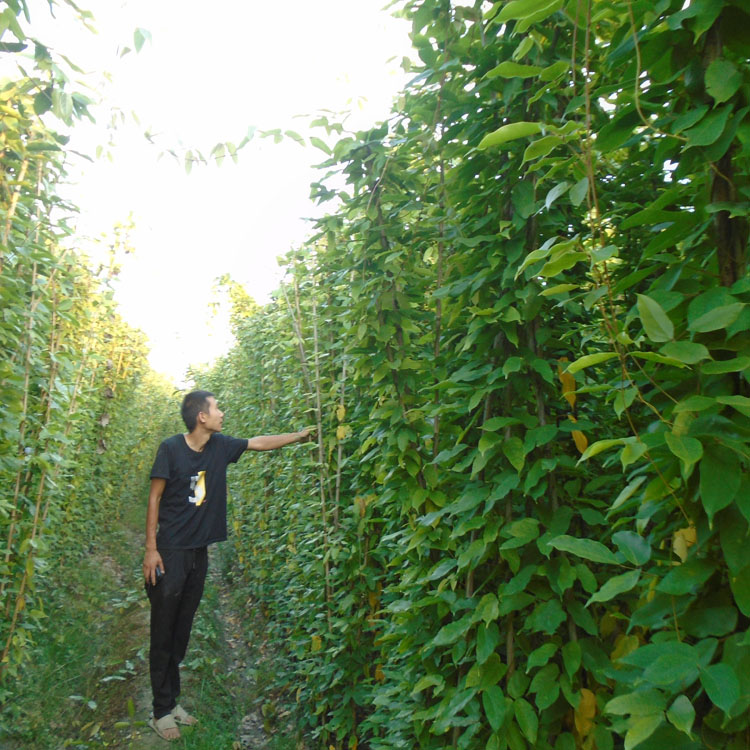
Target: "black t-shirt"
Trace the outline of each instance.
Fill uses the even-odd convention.
[[[247,447],[247,440],[230,437],[219,433],[213,433],[201,452],[193,451],[188,445],[183,434],[174,435],[160,443],[150,477],[167,479],[159,506],[157,544],[158,549],[187,549],[200,547],[227,539],[226,510],[226,469],[229,463],[236,463]]]

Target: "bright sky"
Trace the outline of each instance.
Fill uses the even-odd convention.
[[[196,147],[206,155],[218,141],[240,142],[249,127],[292,129],[305,136],[310,118],[294,118],[324,110],[352,110],[347,123],[353,128],[368,127],[388,116],[392,100],[407,79],[400,68],[401,57],[409,54],[408,23],[381,9],[387,0],[286,0],[282,3],[247,0],[215,0],[209,4],[192,0],[88,0],[99,32],[95,37],[65,22],[63,10],[52,23],[42,2],[33,16],[33,32],[94,74],[92,79],[109,107],[138,114],[140,127],[129,120],[115,132],[112,158],[72,169],[70,195],[82,210],[78,230],[87,236],[111,235],[113,225],[133,215],[136,229],[130,238],[136,252],[125,260],[116,293],[124,318],[147,333],[152,345],[151,365],[180,381],[187,365],[210,361],[229,347],[228,310],[212,313],[214,278],[229,272],[259,302],[266,302],[281,276],[276,258],[302,242],[310,231],[304,218],[320,212],[309,200],[309,184],[317,175],[310,165],[324,160],[323,152],[288,141],[278,144],[256,137],[241,153],[237,167],[227,158],[222,166],[195,167],[190,175],[170,157],[157,158],[165,148]],[[107,140],[108,109],[97,109],[97,128],[77,128],[70,146],[89,153]],[[146,28],[153,37],[138,54],[117,55],[123,47],[132,45],[135,28]],[[142,135],[146,129],[157,135],[154,147]],[[112,85],[101,84],[103,71],[112,73]]]

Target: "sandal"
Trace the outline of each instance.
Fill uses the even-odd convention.
[[[171,714],[175,721],[179,724],[190,726],[196,725],[198,723],[198,719],[191,715],[183,708],[179,704],[172,710]]]
[[[158,736],[167,741],[172,741],[180,739],[179,731],[176,736],[168,736],[164,733],[168,730],[177,730],[178,728],[174,718],[172,714],[168,714],[158,719],[155,719],[152,714],[147,724],[155,731]]]

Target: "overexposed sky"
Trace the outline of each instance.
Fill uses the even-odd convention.
[[[324,133],[307,129],[312,115],[321,110],[351,111],[347,123],[353,129],[371,126],[388,116],[392,101],[407,79],[399,67],[402,56],[409,54],[408,23],[381,9],[387,0],[286,0],[283,4],[245,0],[215,0],[210,4],[186,0],[88,0],[99,33],[94,36],[79,28],[61,8],[53,22],[43,1],[33,11],[32,32],[88,71],[86,79],[105,100],[96,110],[97,126],[75,127],[71,147],[90,154],[108,141],[107,125],[112,113],[125,113],[125,120],[112,135],[111,159],[78,163],[72,168],[68,194],[81,210],[78,228],[82,236],[98,237],[132,214],[136,226],[131,238],[135,253],[125,258],[116,293],[125,320],[145,331],[151,342],[153,367],[180,380],[187,366],[212,360],[228,347],[227,310],[212,312],[214,278],[228,272],[258,301],[266,302],[281,276],[276,258],[302,242],[310,230],[305,218],[320,212],[308,199],[310,182],[318,176],[310,166],[326,158],[320,150],[285,139],[280,145],[257,137],[240,152],[240,163],[194,167],[190,175],[164,150],[197,148],[207,155],[218,141],[240,142],[249,127],[293,129],[304,136]],[[148,29],[152,38],[139,52],[118,56],[125,46],[133,47],[133,33],[137,27]],[[142,134],[153,133],[153,146]]]

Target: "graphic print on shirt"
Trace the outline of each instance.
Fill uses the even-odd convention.
[[[204,502],[206,495],[205,479],[206,471],[205,470],[197,472],[198,474],[191,476],[190,489],[192,494],[188,499],[190,503],[200,506]]]

